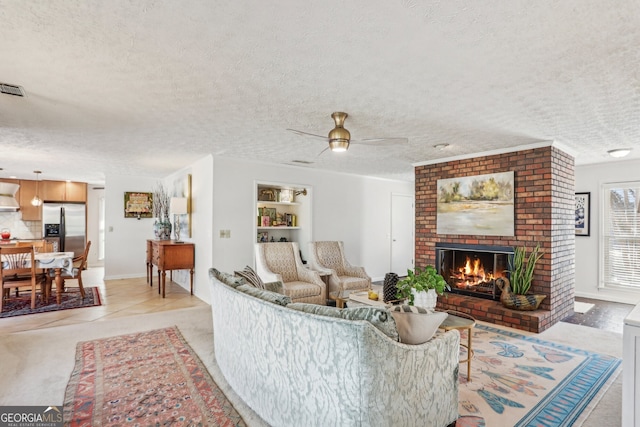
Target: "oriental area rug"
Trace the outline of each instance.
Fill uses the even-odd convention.
[[[538,339],[534,336],[524,335],[478,323],[473,330],[472,347],[475,353],[472,359],[471,382],[467,381],[466,363],[460,363],[459,388],[459,417],[456,427],[529,426],[580,426],[620,372],[621,360],[615,357],[593,353]],[[466,359],[466,350],[461,347],[460,360]],[[466,333],[461,333],[461,342],[466,342]]]
[[[201,361],[182,336],[177,327],[173,327],[77,343],[76,363],[66,389],[64,403],[64,424],[71,426],[121,425],[135,425],[234,426],[246,426],[239,414],[213,380]]]
[[[100,295],[97,287],[84,287],[85,299],[81,297],[79,288],[73,288],[67,287],[65,291],[62,293],[60,306],[56,302],[56,296],[55,291],[51,293],[49,300],[45,302],[41,301],[39,295],[37,300],[35,309],[31,309],[31,299],[30,292],[22,290],[19,297],[13,297],[6,300],[3,306],[3,310],[0,314],[0,318],[4,318],[32,314],[71,309],[97,306],[101,305]]]

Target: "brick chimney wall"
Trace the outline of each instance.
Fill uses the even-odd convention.
[[[526,246],[529,251],[539,242],[544,254],[536,266],[531,293],[548,295],[537,311],[525,312],[506,309],[498,302],[451,294],[446,298],[439,297],[439,307],[467,312],[478,319],[539,333],[573,313],[575,270],[574,228],[575,218],[574,158],[556,147],[549,146],[515,152],[415,167],[416,267],[422,267],[435,264],[435,246],[437,242],[509,246]],[[437,180],[442,179],[505,172],[514,171],[515,189],[515,236],[503,237],[499,236],[437,235]]]

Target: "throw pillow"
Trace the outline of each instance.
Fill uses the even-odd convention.
[[[236,288],[241,285],[246,284],[245,278],[237,277],[229,273],[221,272],[215,268],[210,268],[210,276],[214,277],[219,281],[231,287]]]
[[[266,290],[273,292],[279,293],[280,294],[284,294],[284,288],[282,282],[278,281],[273,281],[275,282],[269,282],[264,284]]]
[[[422,307],[405,305],[401,305],[390,308],[391,315],[394,317],[400,338],[400,342],[407,344],[421,344],[430,340],[433,336],[440,325],[449,315],[445,312],[439,312],[428,310]]]
[[[398,332],[396,328],[396,324],[393,318],[385,309],[377,307],[358,307],[342,309],[332,307],[306,303],[292,303],[287,306],[288,308],[313,314],[350,320],[363,320],[367,321],[386,335],[395,341],[399,340]]]
[[[235,271],[235,275],[243,278],[250,284],[259,289],[265,289],[265,284],[254,270],[250,266],[246,266],[243,271]]]
[[[251,285],[245,284],[237,287],[236,289],[242,292],[263,300],[269,302],[277,304],[282,306],[286,306],[291,303],[291,298],[285,295],[272,292],[266,290],[258,289]]]

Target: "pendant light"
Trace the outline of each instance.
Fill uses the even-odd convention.
[[[39,196],[39,186],[38,182],[39,180],[39,176],[42,172],[38,170],[34,171],[36,175],[36,192],[34,197],[31,201],[31,204],[36,207],[41,205],[42,204],[42,200]]]

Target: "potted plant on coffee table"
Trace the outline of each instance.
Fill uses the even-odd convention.
[[[446,290],[450,290],[449,286],[441,275],[437,273],[435,267],[429,265],[422,270],[417,266],[413,271],[409,269],[407,272],[407,277],[399,281],[396,286],[397,290],[396,299],[407,299],[410,305],[417,305],[429,308],[434,308],[437,301],[437,295],[443,295]]]
[[[530,253],[527,258],[526,247],[514,247],[514,256],[510,258],[508,271],[510,275],[509,279],[505,278],[500,278],[496,279],[496,284],[502,291],[500,299],[504,307],[520,310],[536,310],[547,295],[535,295],[529,294],[533,278],[533,275],[536,264],[543,255],[539,243]]]

